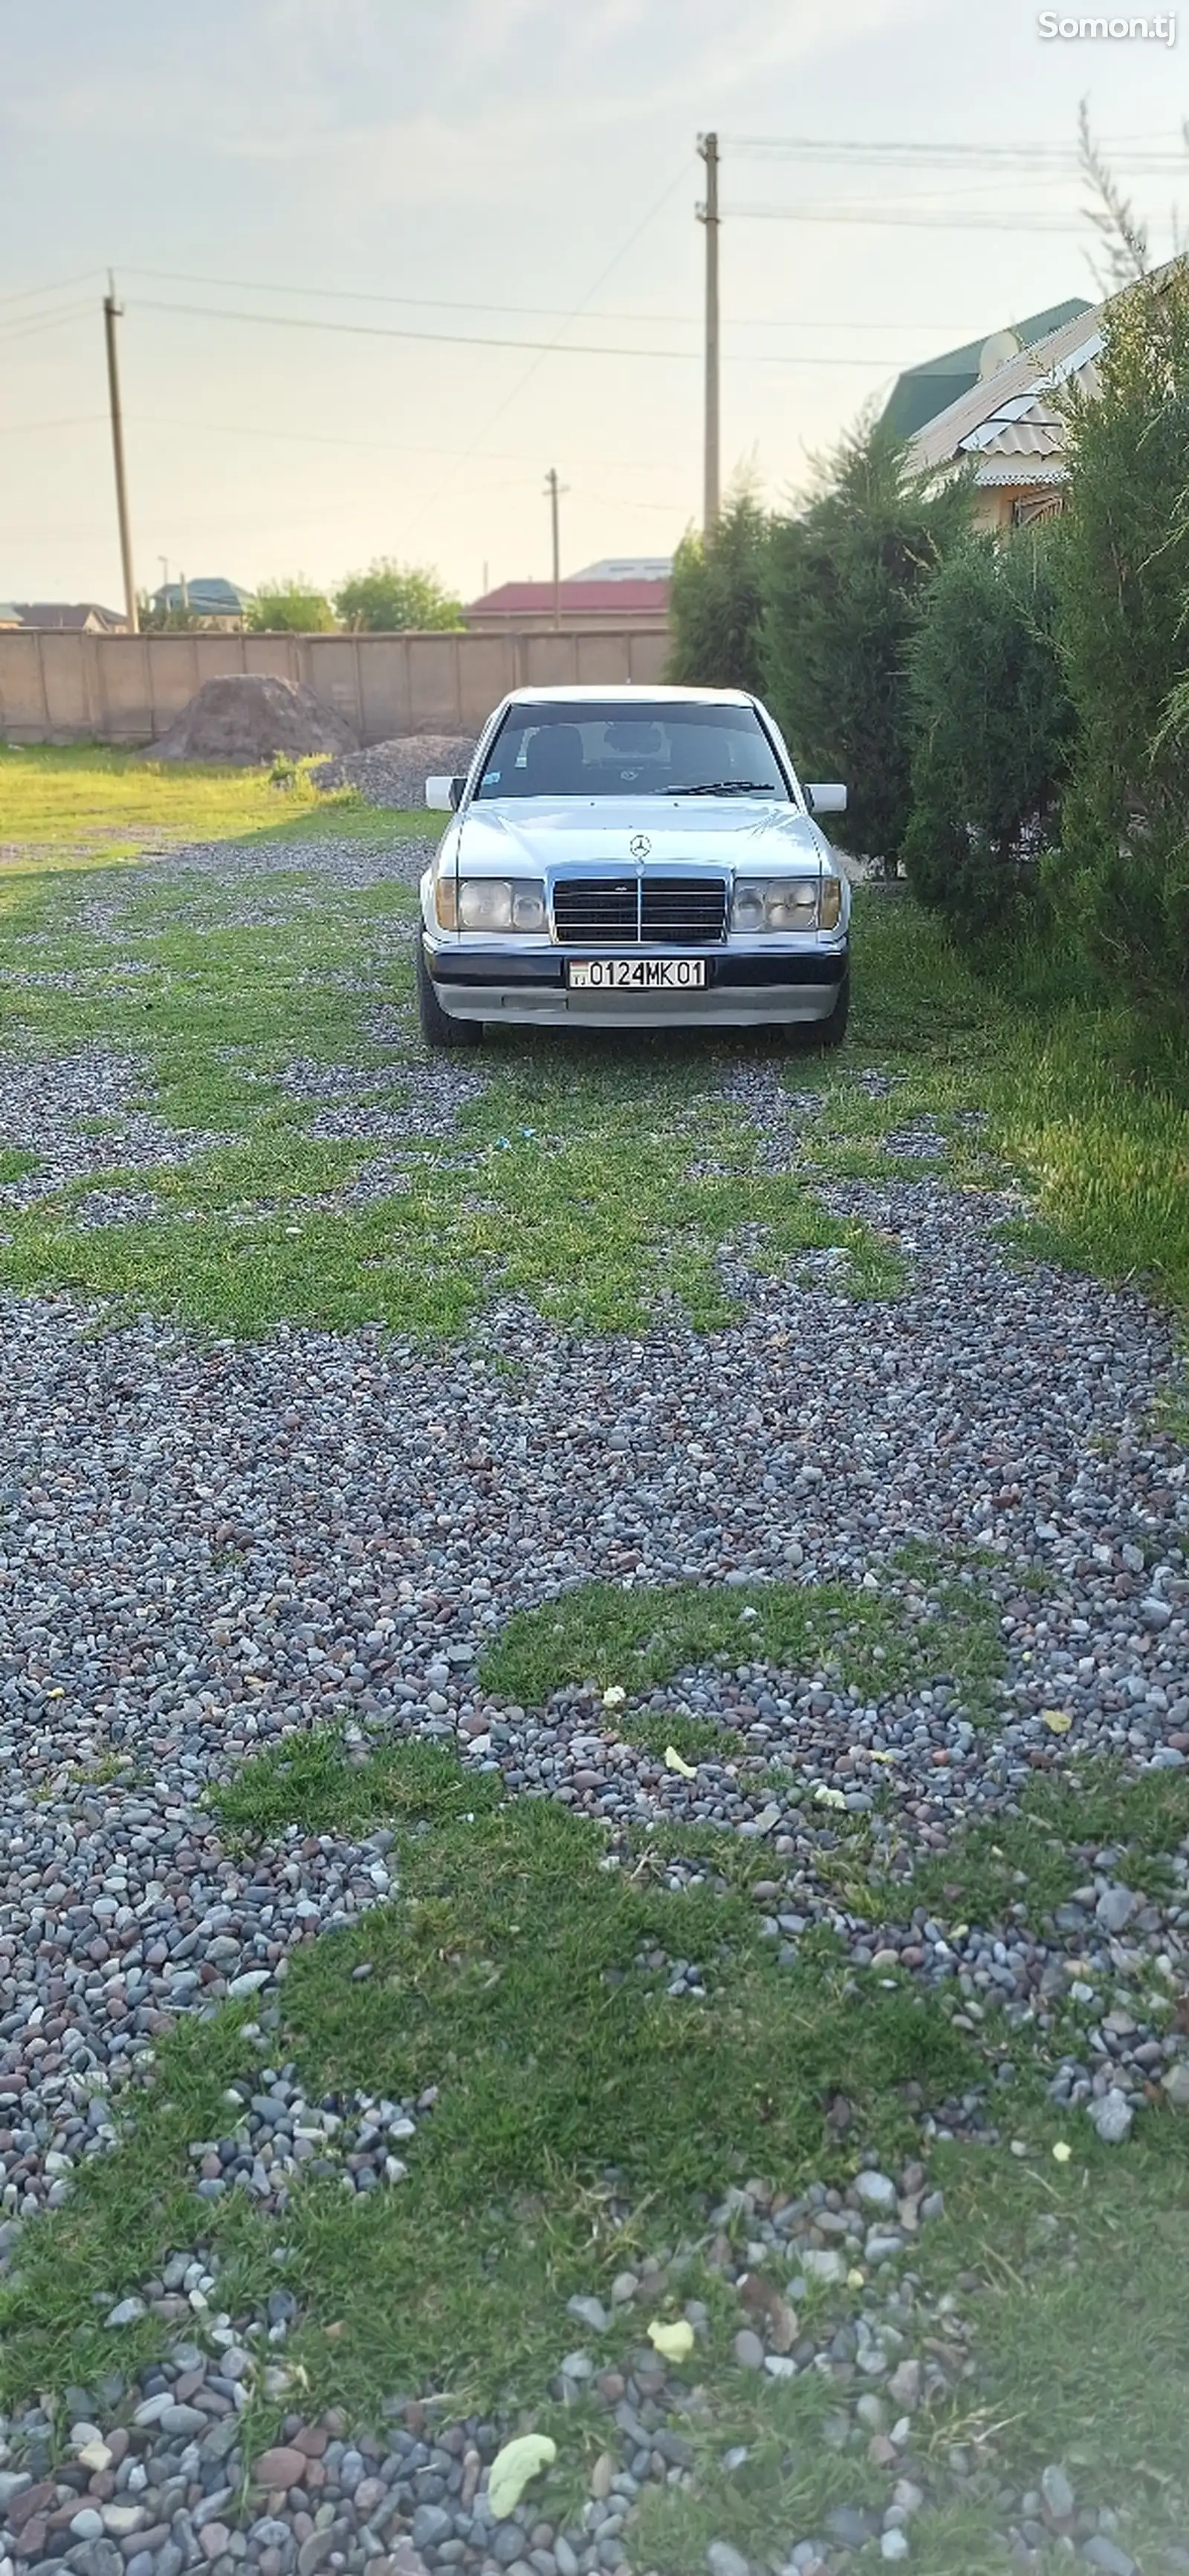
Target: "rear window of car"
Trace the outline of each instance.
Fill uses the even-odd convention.
[[[755,791],[787,802],[792,800],[770,739],[754,708],[745,705],[651,702],[561,702],[511,706],[489,751],[475,793],[483,800],[540,796],[605,797]]]

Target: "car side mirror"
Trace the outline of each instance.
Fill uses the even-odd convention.
[[[452,810],[455,803],[453,791],[456,782],[448,776],[432,776],[425,781],[425,805],[428,810],[446,812]]]
[[[461,803],[466,785],[466,774],[453,776],[449,783],[449,802],[452,810],[457,810]]]
[[[842,784],[816,784],[805,787],[805,793],[810,812],[814,814],[820,813],[845,812],[847,805],[847,787]]]

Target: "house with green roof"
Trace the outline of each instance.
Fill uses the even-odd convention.
[[[910,472],[939,480],[960,469],[970,481],[975,527],[1001,532],[1060,514],[1069,472],[1067,453],[1069,392],[1096,399],[1101,387],[1099,364],[1116,307],[1125,307],[1130,287],[1094,307],[1074,304],[1071,317],[1036,341],[986,368],[974,384],[923,425],[907,442],[907,461]],[[1148,276],[1147,291],[1160,294],[1187,270],[1186,256],[1180,253]]]
[[[1069,322],[1092,309],[1086,300],[1074,298],[907,370],[899,376],[883,412],[884,420],[898,438],[908,440],[954,403],[1022,351],[1030,349]]]

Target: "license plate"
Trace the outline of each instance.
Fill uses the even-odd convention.
[[[571,989],[652,990],[687,990],[705,987],[706,964],[704,959],[664,959],[628,958],[585,961],[568,961],[568,984]]]

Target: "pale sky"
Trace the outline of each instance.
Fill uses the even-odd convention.
[[[563,479],[563,571],[608,554],[668,553],[701,506],[701,129],[722,137],[723,470],[749,464],[769,501],[805,484],[808,462],[908,365],[1094,286],[1080,185],[1060,170],[830,163],[801,143],[1071,147],[1081,95],[1164,256],[1178,205],[1188,215],[1189,6],[1178,42],[1044,38],[1037,9],[1016,0],[413,0],[0,0],[0,598],[121,598],[100,303],[109,265],[127,312],[120,328],[137,583],[221,573],[247,584],[302,571],[326,586],[380,552],[433,565],[464,594],[550,568],[545,469]],[[546,343],[544,348],[436,344],[399,332]],[[1128,176],[1141,149],[1166,153],[1167,171]],[[267,316],[368,326],[358,332],[286,327]],[[819,213],[802,221],[742,211],[762,205]],[[744,148],[764,136],[797,146],[782,157]]]

